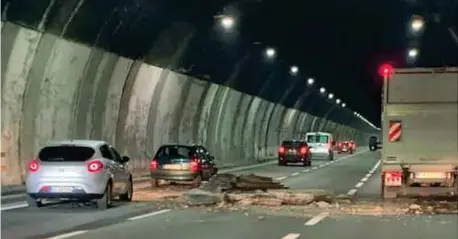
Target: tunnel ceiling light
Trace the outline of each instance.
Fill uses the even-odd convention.
[[[291,66],[290,71],[291,74],[295,75],[299,72],[299,68],[296,66]]]
[[[320,88],[320,93],[324,94],[326,91],[327,90],[323,87]]]
[[[413,17],[411,21],[410,27],[413,32],[418,32],[422,30],[424,26],[424,21],[422,17],[417,15]]]
[[[344,103],[342,103],[342,107],[346,107],[346,104]]]
[[[233,17],[229,16],[226,16],[222,17],[220,21],[221,21],[220,23],[223,28],[227,30],[232,29],[235,23],[235,21]]]
[[[333,99],[334,98],[334,94],[332,93],[331,92],[328,96],[329,99]]]
[[[307,82],[309,86],[310,85],[313,85],[315,81],[313,78],[308,78]]]
[[[340,99],[336,99],[336,103],[339,104],[341,103],[341,100]]]
[[[276,56],[276,52],[275,49],[271,48],[267,48],[265,52],[266,57],[269,58],[274,58]]]
[[[414,48],[410,49],[409,49],[408,53],[408,57],[411,58],[415,58],[417,57],[419,53],[418,49]]]

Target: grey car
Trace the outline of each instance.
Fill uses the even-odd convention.
[[[111,206],[113,197],[118,197],[123,201],[131,201],[133,194],[133,184],[131,172],[127,169],[126,164],[130,158],[126,156],[121,157],[117,150],[104,141],[88,140],[66,140],[60,141],[49,142],[40,151],[37,157],[29,163],[26,184],[27,201],[30,207],[41,207],[43,204],[43,199],[66,199],[82,201],[90,201],[95,200],[98,208],[105,209]]]
[[[214,162],[214,158],[202,145],[182,145],[179,144],[175,145],[164,145],[160,147],[151,161],[149,167],[152,180],[152,187],[159,187],[159,180],[163,180],[171,182],[192,182],[193,187],[199,187],[202,181],[203,180],[207,180],[218,171]]]

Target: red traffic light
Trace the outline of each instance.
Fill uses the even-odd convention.
[[[392,74],[393,72],[393,68],[390,64],[384,63],[386,64],[383,64],[379,67],[378,72],[382,77],[388,76]]]

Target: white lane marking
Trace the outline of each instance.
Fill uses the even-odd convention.
[[[157,211],[141,215],[132,217],[127,219],[128,220],[136,220],[144,218],[153,216],[169,212],[172,210],[169,209],[165,209],[163,210]]]
[[[373,172],[375,172],[380,165],[381,163],[380,159],[371,169],[355,186],[347,192],[347,195],[352,196],[357,193],[358,189],[362,187],[368,180],[373,174]]]
[[[83,234],[89,232],[86,230],[79,230],[81,231],[76,231],[68,233],[63,234],[56,236],[48,238],[46,239],[60,239],[72,237]]]
[[[359,188],[363,186],[364,184],[364,182],[360,182],[356,184],[355,187],[355,188]]]
[[[301,235],[298,233],[290,233],[285,236],[280,239],[296,239]]]
[[[307,226],[311,226],[315,225],[327,217],[330,214],[327,212],[323,212],[321,213],[307,221],[304,225]]]
[[[1,198],[2,200],[6,199],[7,200],[12,199],[21,198],[25,197],[25,193],[20,193],[22,194],[5,195],[2,195]]]
[[[227,169],[220,170],[220,173],[226,173],[240,171],[250,169],[261,167],[267,166],[270,165],[275,164],[278,162],[275,160],[267,162],[264,163],[261,163],[253,165],[244,166],[238,167]]]
[[[16,209],[25,208],[29,206],[28,204],[24,202],[19,202],[21,203],[9,204],[2,204],[0,207],[2,212],[3,211],[4,211]]]
[[[336,160],[327,162],[311,168],[309,169],[302,170],[302,172],[308,172],[312,170],[317,170],[317,169],[325,167],[341,160],[348,158],[353,157],[357,155],[361,154],[368,151],[369,150],[364,150],[357,153],[350,155],[345,156]],[[277,180],[283,180],[287,178],[287,176],[283,177],[279,177],[275,179]],[[291,176],[295,176],[299,175],[299,172],[294,172],[296,173],[291,174]]]

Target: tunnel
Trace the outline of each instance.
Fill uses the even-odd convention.
[[[337,139],[352,139],[363,146],[373,129],[356,118],[350,110],[335,107],[304,82],[287,79],[279,83],[278,78],[288,78],[277,71],[265,73],[261,68],[258,75],[250,71],[250,63],[257,60],[247,53],[232,56],[231,60],[216,58],[211,59],[197,49],[212,50],[207,32],[200,27],[188,24],[179,16],[180,11],[170,17],[160,13],[171,3],[158,3],[153,8],[152,1],[25,0],[4,0],[2,4],[1,42],[2,150],[2,186],[23,184],[27,163],[49,139],[97,139],[107,141],[133,160],[129,163],[137,177],[147,173],[149,160],[160,145],[166,143],[203,144],[215,155],[216,163],[222,168],[256,163],[274,157],[279,144],[283,139],[300,138],[308,131],[324,131],[333,133]]]

